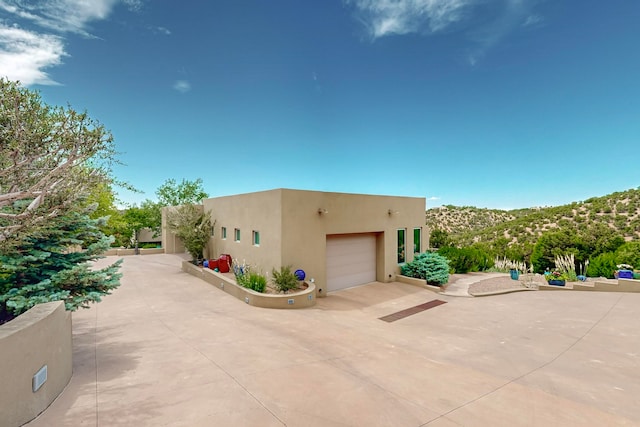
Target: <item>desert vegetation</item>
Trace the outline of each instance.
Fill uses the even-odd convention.
[[[573,256],[576,271],[583,270],[589,276],[613,277],[617,264],[623,263],[640,266],[639,252],[640,238],[640,188],[623,191],[555,207],[543,207],[505,211],[468,207],[445,206],[426,211],[426,223],[431,229],[431,245],[449,259],[449,263],[456,272],[481,271],[492,268],[490,260],[500,257],[532,264],[535,271],[540,272],[556,268],[557,256]]]

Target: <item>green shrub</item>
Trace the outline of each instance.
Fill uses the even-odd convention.
[[[161,245],[154,243],[142,243],[138,245],[140,249],[153,249],[160,248],[161,246]]]
[[[445,247],[438,250],[438,254],[442,255],[449,260],[449,265],[451,273],[464,273],[480,271],[484,271],[492,266],[492,260],[484,250],[471,247],[461,248],[449,247]]]
[[[265,292],[267,280],[266,277],[258,273],[250,272],[248,275],[248,285],[247,287],[257,292],[261,293]]]
[[[408,277],[418,278],[426,280],[428,284],[433,285],[440,286],[448,282],[449,274],[449,264],[447,259],[440,254],[427,252],[416,255],[414,259],[410,262],[402,265],[401,270],[402,274]]]
[[[450,239],[448,234],[446,231],[438,229],[433,229],[430,235],[429,241],[431,248],[442,248],[450,244]]]
[[[236,274],[235,279],[237,284],[241,286],[246,288],[250,288],[250,273],[246,273],[248,274]]]
[[[614,272],[617,268],[616,257],[614,253],[610,252],[605,252],[591,259],[587,268],[587,276],[592,277],[605,277],[610,279],[614,278]]]
[[[615,250],[616,264],[628,264],[637,268],[640,268],[640,241],[630,241],[623,244]]]
[[[290,290],[298,288],[298,280],[294,273],[291,266],[281,266],[279,271],[272,269],[272,274],[273,282],[277,290],[285,293]]]

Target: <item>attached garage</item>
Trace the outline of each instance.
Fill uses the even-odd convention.
[[[327,292],[330,292],[376,281],[376,235],[372,233],[361,234],[327,235],[326,241]]]

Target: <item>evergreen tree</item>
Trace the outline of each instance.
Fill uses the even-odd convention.
[[[10,320],[39,303],[62,300],[67,310],[74,311],[80,307],[87,308],[90,302],[99,302],[102,297],[118,287],[121,274],[118,272],[122,259],[102,269],[93,269],[90,262],[102,258],[101,254],[105,252],[113,241],[113,237],[108,237],[101,231],[105,218],[91,219],[87,212],[76,212],[72,211],[53,218],[47,225],[26,236],[15,245],[0,253],[0,323]]]

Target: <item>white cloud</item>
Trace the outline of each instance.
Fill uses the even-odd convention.
[[[468,39],[470,44],[467,57],[470,64],[475,65],[480,57],[489,49],[518,27],[536,25],[543,21],[542,16],[531,13],[534,5],[543,0],[374,0],[343,0],[355,7],[357,19],[364,24],[370,36],[375,39],[391,35],[401,35],[413,33],[424,35],[448,32],[463,33]]]
[[[5,12],[6,17],[0,24],[0,74],[14,80],[19,79],[24,85],[39,84],[49,85],[57,83],[51,79],[45,69],[62,64],[62,57],[66,56],[63,35],[67,33],[79,34],[86,37],[93,37],[89,32],[89,26],[91,22],[107,19],[115,7],[121,3],[135,12],[143,6],[143,0],[50,0],[44,1],[0,0],[0,12]]]
[[[43,35],[15,27],[8,27],[0,24],[0,76],[6,77],[12,80],[19,80],[25,85],[39,84],[48,85],[56,84],[44,70],[50,67],[60,65],[62,61],[62,57],[66,56],[63,43],[59,37],[52,35]]]
[[[160,33],[168,36],[172,34],[170,30],[165,27],[159,26],[153,29],[154,32]]]
[[[137,12],[141,10],[144,4],[145,3],[141,0],[123,0],[123,3],[132,11],[133,11]]]
[[[435,196],[431,196],[426,199],[428,201],[435,201],[440,200],[440,197]]]
[[[373,38],[377,38],[393,34],[421,33],[425,32],[432,33],[443,30],[452,24],[462,19],[466,6],[470,4],[472,0],[346,0],[347,2],[355,5],[359,13],[359,18],[364,22]]]
[[[191,90],[191,85],[188,81],[184,80],[179,80],[174,83],[173,88],[174,89],[178,91],[178,92],[185,93]]]
[[[87,30],[89,23],[93,21],[103,20],[107,18],[115,6],[121,0],[64,0],[33,2],[28,3],[17,0],[0,0],[0,8],[12,14],[17,18],[30,21],[41,27],[63,33],[75,33],[90,36]]]
[[[527,16],[523,24],[521,24],[525,27],[532,26],[542,23],[544,19],[542,16],[533,14],[528,16]]]

